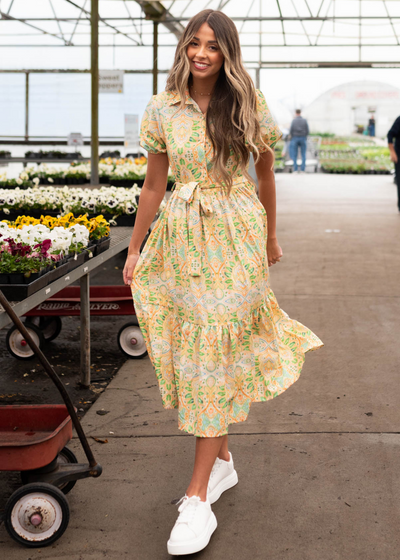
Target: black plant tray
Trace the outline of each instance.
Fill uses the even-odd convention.
[[[114,179],[110,178],[109,182],[110,186],[128,188],[133,188],[131,187],[136,183],[138,187],[142,187],[144,182],[144,179]]]
[[[85,263],[89,258],[89,252],[85,249],[84,251],[78,254],[76,260],[73,255],[68,261],[67,264],[68,267],[67,272],[69,272],[81,265]]]
[[[135,225],[136,213],[132,214],[128,214],[120,215],[114,218],[112,214],[102,214],[105,220],[109,222],[114,219],[117,224],[117,226],[124,227],[129,227]],[[98,216],[100,214],[88,214],[88,219],[94,218]],[[79,216],[75,213],[75,217]]]
[[[56,280],[69,272],[69,261],[64,264],[59,266],[51,271],[51,276],[50,281],[52,282]]]
[[[109,248],[111,239],[110,238],[106,238],[106,239],[102,241],[94,246],[94,256],[96,256],[107,250]]]
[[[28,284],[0,284],[0,290],[2,291],[6,298],[12,301],[19,301],[25,299],[46,286],[49,282],[51,274],[50,272],[43,275],[36,280]]]

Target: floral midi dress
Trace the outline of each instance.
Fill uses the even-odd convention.
[[[158,219],[140,255],[134,271],[131,288],[137,317],[158,381],[164,409],[178,408],[178,429],[202,437],[215,437],[227,434],[229,424],[246,420],[252,402],[269,400],[279,395],[298,380],[306,352],[321,347],[322,343],[314,333],[281,310],[269,285],[267,253],[267,215],[253,184],[244,178],[231,157],[226,164],[234,182],[229,197],[226,189],[214,181],[212,157],[213,153],[211,142],[206,132],[206,118],[187,90],[184,109],[180,109],[180,95],[175,92],[163,92],[152,97],[143,116],[140,137],[142,147],[152,153],[167,153],[176,183],[170,199]],[[282,134],[272,118],[262,93],[257,89],[258,114],[263,139],[270,147],[274,146]]]

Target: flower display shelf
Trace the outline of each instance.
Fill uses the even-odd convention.
[[[44,274],[38,278],[34,281],[28,284],[0,284],[0,288],[3,293],[9,300],[14,301],[19,301],[28,297],[48,285],[49,281],[48,275]]]
[[[104,218],[109,222],[113,220],[115,221],[117,226],[124,227],[133,227],[135,222],[136,214],[125,214],[114,217],[112,214],[103,214]],[[13,210],[8,214],[0,211],[0,221],[2,220],[15,221],[18,217],[23,215],[27,213],[27,210],[22,209],[17,211]],[[57,211],[37,210],[29,210],[29,215],[35,218],[39,219],[43,215],[56,217],[62,214],[61,211]],[[90,219],[97,216],[99,214],[88,214],[88,218]],[[76,213],[75,216],[79,216]]]
[[[32,186],[30,182],[23,184],[19,185],[15,182],[16,181],[11,179],[11,180],[0,181],[0,188],[3,189],[13,190],[18,187],[21,190],[25,190]]]
[[[11,275],[0,275],[0,290],[2,290],[5,296],[13,301],[19,301],[28,297],[44,287],[65,275],[86,262],[89,258],[89,252],[86,250],[79,254],[77,259],[75,261],[74,257],[69,258],[66,262],[47,272],[46,272],[37,278],[34,274],[28,279],[21,274]],[[21,280],[21,283],[12,283],[15,280]],[[19,277],[19,278],[12,278],[12,276]],[[7,283],[3,281],[7,279]]]
[[[38,159],[44,159],[49,160],[54,159],[61,160],[59,159],[72,160],[77,160],[83,156],[80,152],[72,152],[50,151],[41,151],[37,152],[29,151],[25,153],[25,159],[32,159],[34,162]]]

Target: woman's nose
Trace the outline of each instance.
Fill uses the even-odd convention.
[[[205,48],[207,47],[203,46],[200,46],[199,50],[197,54],[199,55],[197,56],[205,57],[206,55]]]

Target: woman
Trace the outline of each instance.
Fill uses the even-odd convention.
[[[238,479],[228,447],[228,424],[246,420],[252,402],[272,399],[288,388],[299,376],[305,353],[322,345],[321,341],[303,325],[292,320],[280,309],[268,283],[268,267],[280,261],[282,254],[276,235],[275,191],[272,148],[282,135],[271,116],[262,93],[255,90],[251,78],[243,67],[238,34],[232,21],[220,11],[205,10],[192,18],[178,43],[174,64],[167,81],[166,91],[154,96],[148,104],[142,123],[141,144],[149,153],[148,168],[124,272],[124,281],[131,285],[136,312],[159,383],[164,408],[179,408],[179,428],[196,436],[195,462],[192,478],[179,507],[179,515],[168,542],[168,552],[175,555],[193,553],[205,548],[218,523],[210,507],[223,492],[236,484]],[[177,182],[166,207],[160,216],[141,254],[139,248],[165,194],[169,164]],[[260,202],[247,170],[251,151],[254,155],[259,183]]]

